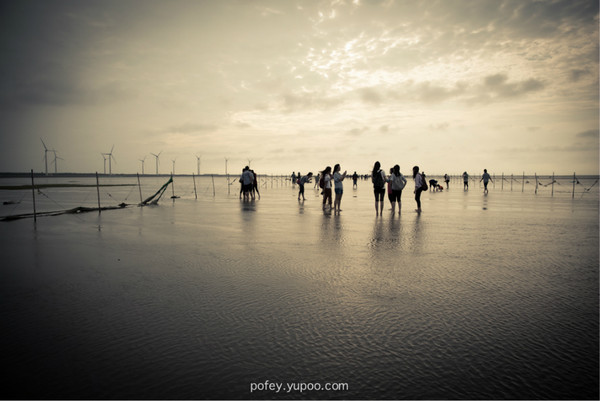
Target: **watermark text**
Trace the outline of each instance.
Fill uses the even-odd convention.
[[[348,383],[303,383],[305,382],[289,383],[273,382],[266,380],[263,382],[256,382],[250,383],[250,393],[265,391],[279,393],[283,393],[315,391],[348,391],[349,389]]]

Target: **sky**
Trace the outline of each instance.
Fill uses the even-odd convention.
[[[20,0],[0,4],[0,172],[45,171],[44,144],[52,151],[47,153],[49,172],[104,172],[106,155],[112,151],[111,173],[156,173],[156,154],[160,153],[159,174],[176,173],[198,173],[205,174],[237,174],[248,163],[259,174],[287,174],[321,170],[338,162],[345,171],[367,174],[378,160],[386,169],[398,163],[407,175],[415,164],[429,174],[479,174],[486,168],[494,174],[599,174],[599,25],[597,0],[330,0],[326,1],[262,0],[134,0],[38,1]]]

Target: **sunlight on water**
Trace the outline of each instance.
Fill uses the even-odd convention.
[[[213,189],[210,176],[198,179],[195,193],[189,176],[175,180],[176,201],[171,199],[170,188],[157,206],[39,218],[0,223],[5,259],[1,280],[4,359],[9,369],[5,394],[8,398],[376,398],[381,399],[598,398],[598,191],[580,192],[573,198],[570,192],[509,191],[492,188],[486,197],[479,188],[423,193],[423,214],[416,214],[410,189],[405,190],[401,215],[376,217],[370,183],[361,181],[357,190],[347,183],[340,214],[323,213],[318,190],[307,187],[307,200],[298,203],[296,190],[282,182],[263,180],[260,200],[240,202],[236,182],[228,188],[221,176]],[[97,203],[96,187],[43,190],[38,210],[56,210]],[[349,383],[346,391],[280,394],[248,391],[251,383],[263,381]],[[139,189],[135,187],[102,187],[102,204],[139,203]],[[2,215],[28,212],[27,191],[0,191],[4,199],[21,201],[3,206]],[[142,191],[145,197],[160,187],[166,178],[143,177]],[[137,183],[135,178],[120,178],[112,182]]]

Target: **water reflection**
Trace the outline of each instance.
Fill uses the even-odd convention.
[[[338,214],[334,216],[333,221],[333,225],[332,240],[333,240],[338,243],[343,243],[344,241],[343,230],[343,218]]]
[[[257,210],[257,206],[256,202],[253,198],[252,200],[246,200],[248,201],[241,200],[240,203],[241,211],[244,212],[254,212]]]
[[[400,216],[397,218],[393,215],[387,220],[380,217],[376,217],[371,234],[368,245],[371,250],[375,251],[392,249],[398,247],[401,243],[402,238],[401,233],[402,225]]]
[[[410,248],[413,254],[419,254],[423,251],[422,231],[422,227],[423,223],[421,221],[421,214],[417,213],[415,216],[414,224],[413,224],[410,236]]]

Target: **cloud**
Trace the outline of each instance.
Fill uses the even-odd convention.
[[[366,127],[358,128],[354,128],[346,132],[347,135],[349,136],[356,137],[360,136],[369,130],[369,128],[365,126]]]
[[[448,129],[450,125],[448,122],[444,122],[442,123],[434,124],[430,124],[429,127],[431,130],[440,131],[444,131]]]
[[[530,92],[534,92],[542,89],[545,87],[544,83],[536,79],[528,79],[523,81],[513,82],[508,82],[508,75],[500,73],[498,74],[490,75],[485,77],[482,90],[492,97],[501,98],[508,98],[521,96]]]
[[[324,96],[316,92],[304,92],[300,94],[289,93],[282,95],[282,107],[287,112],[291,112],[309,109],[329,109],[344,103],[344,99],[336,97],[330,97]]]
[[[598,129],[591,129],[593,130],[588,130],[577,134],[576,137],[583,138],[587,138],[598,139],[600,130]]]
[[[570,78],[571,82],[577,82],[579,81],[581,77],[591,74],[589,70],[587,69],[572,69],[570,72]]]
[[[210,132],[215,131],[219,128],[217,126],[206,124],[188,123],[184,123],[184,124],[173,126],[165,130],[167,131],[165,132],[182,134],[197,133]]]
[[[357,90],[358,93],[360,98],[363,102],[378,105],[383,102],[383,98],[381,94],[373,88],[362,88]]]

